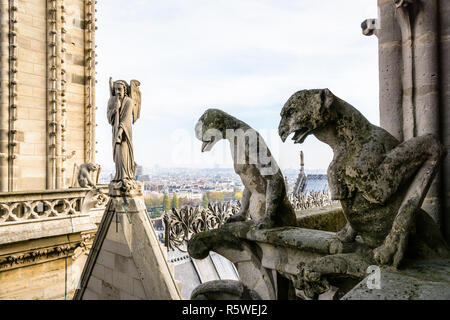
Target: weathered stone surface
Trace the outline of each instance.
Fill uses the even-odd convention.
[[[295,225],[296,223],[294,211],[287,197],[285,182],[281,171],[266,144],[258,132],[245,123],[220,110],[214,109],[208,109],[200,118],[195,127],[196,137],[203,142],[202,151],[209,151],[220,139],[228,139],[235,171],[240,177],[245,187],[243,193],[240,212],[232,217],[227,221],[244,221],[249,217],[258,222],[254,227],[260,229],[281,226]]]
[[[302,228],[320,230],[333,232],[337,232],[343,228],[347,222],[342,209],[339,205],[329,206],[302,210],[297,212],[297,226]]]
[[[239,239],[239,234],[248,232],[252,225],[252,220],[245,222],[236,222],[227,224],[220,228],[200,233],[193,236],[188,243],[188,251],[191,256],[198,259],[202,259],[206,257],[210,251],[214,251],[225,257],[235,265],[241,280],[244,285],[250,289],[257,291],[261,298],[266,299],[276,299],[275,283],[271,274],[262,264],[257,245],[243,239]],[[235,235],[230,229],[236,231]],[[239,231],[238,229],[244,229]]]
[[[287,227],[268,229],[253,229],[254,221],[228,223],[217,229],[200,233],[192,237],[188,244],[188,250],[191,255],[198,258],[206,257],[209,251],[216,251],[233,262],[238,270],[241,281],[248,287],[259,293],[264,299],[269,298],[277,298],[278,294],[271,283],[276,276],[269,276],[271,270],[274,275],[278,273],[291,280],[295,280],[299,270],[298,265],[312,262],[331,253],[360,252],[367,250],[366,246],[359,242],[343,244],[335,240],[335,232],[330,232],[294,227]],[[318,212],[319,219],[323,219],[324,212]],[[310,212],[308,216],[311,221],[315,213]],[[327,294],[321,297],[330,296],[335,296]],[[332,215],[334,210],[328,210]]]
[[[279,131],[281,137],[284,141],[290,133],[295,132],[294,139],[297,143],[302,143],[309,134],[313,134],[320,140],[330,145],[334,152],[334,158],[328,169],[328,178],[333,199],[340,200],[349,225],[337,236],[345,242],[352,241],[358,233],[371,248],[379,247],[376,258],[382,263],[398,265],[401,259],[393,260],[395,254],[403,255],[406,247],[400,239],[407,238],[414,223],[409,221],[415,218],[415,211],[419,212],[420,205],[444,153],[443,149],[433,136],[429,135],[418,137],[401,144],[386,131],[369,123],[357,110],[344,101],[336,97],[328,89],[299,91],[288,100],[282,110]],[[397,225],[406,227],[406,232],[397,231]],[[432,220],[423,221],[432,224]],[[438,232],[435,237],[441,237]],[[419,168],[423,169],[417,174]]]
[[[440,29],[439,32],[439,61],[440,73],[439,77],[440,81],[440,86],[439,90],[440,98],[440,108],[439,112],[441,135],[442,142],[447,149],[447,152],[450,153],[450,22],[448,18],[450,11],[450,1],[440,0],[439,3],[439,13],[438,11]],[[443,197],[441,215],[443,228],[448,243],[450,243],[450,161],[444,161],[442,173],[442,186],[441,193]]]
[[[369,288],[367,284],[368,278],[364,279],[354,288],[341,298],[344,300],[450,300],[450,260],[433,261],[421,262],[408,266],[408,268],[397,272],[390,270],[381,269],[379,280],[380,288]]]

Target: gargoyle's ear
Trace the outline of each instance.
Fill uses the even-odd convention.
[[[334,96],[332,92],[327,88],[326,88],[321,91],[321,95],[322,107],[326,108],[326,109],[330,108],[334,101]]]

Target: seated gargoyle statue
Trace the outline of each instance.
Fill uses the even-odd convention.
[[[370,264],[385,265],[398,267],[405,254],[409,245],[414,245],[414,255],[422,258],[448,256],[448,248],[441,234],[438,226],[427,213],[420,208],[440,163],[445,155],[445,151],[436,138],[430,134],[416,137],[401,143],[385,130],[372,124],[354,107],[332,94],[328,89],[301,90],[292,95],[282,108],[279,134],[283,143],[292,132],[295,143],[302,143],[310,133],[332,148],[334,156],[327,173],[332,199],[340,200],[347,224],[335,237],[342,243],[351,243],[359,235],[370,250],[368,255],[363,259],[352,254],[339,254],[326,256],[300,267],[304,281],[320,279],[323,275],[342,272],[363,275]]]
[[[96,184],[97,183],[93,181],[91,176],[91,172],[96,172],[100,170],[100,166],[98,164],[92,163],[85,163],[81,165],[80,165],[77,179],[80,187],[85,188],[92,187],[90,188],[95,188]]]
[[[255,222],[254,229],[261,229],[296,225],[296,218],[295,213],[287,197],[284,178],[276,162],[259,133],[242,121],[218,109],[207,109],[200,118],[195,127],[196,137],[203,142],[201,152],[208,151],[219,141],[225,139],[229,141],[235,171],[240,177],[245,188],[243,192],[240,211],[228,219],[227,222],[244,221],[250,217]]]

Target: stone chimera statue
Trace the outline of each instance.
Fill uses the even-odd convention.
[[[448,249],[437,225],[427,213],[420,208],[430,184],[445,153],[437,139],[431,135],[420,136],[401,143],[385,130],[372,124],[359,112],[349,104],[335,96],[327,89],[301,90],[290,97],[282,109],[279,127],[279,135],[284,142],[292,132],[295,143],[302,143],[308,135],[313,134],[321,141],[327,144],[333,149],[334,157],[328,169],[328,178],[333,200],[340,200],[347,223],[344,229],[337,234],[337,240],[342,244],[353,242],[358,234],[369,249],[365,254],[336,254],[317,259],[301,267],[299,278],[306,283],[320,283],[327,274],[345,274],[364,275],[366,268],[371,264],[399,266],[404,256],[423,258],[448,256]]]
[[[242,121],[218,109],[208,109],[203,114],[195,127],[196,137],[203,142],[202,151],[209,151],[213,145],[222,139],[227,139],[230,143],[230,149],[232,154],[235,172],[239,175],[245,187],[241,203],[241,208],[239,213],[229,218],[227,222],[244,221],[250,216],[255,222],[257,229],[296,225],[295,213],[287,197],[284,178],[276,162],[259,133]]]

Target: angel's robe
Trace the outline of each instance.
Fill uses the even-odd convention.
[[[127,96],[125,96],[119,108],[118,113],[116,110],[117,96],[111,96],[108,102],[108,106],[107,115],[108,121],[112,126],[112,136],[113,158],[115,163],[116,171],[113,181],[120,181],[126,179],[135,179],[136,164],[134,160],[132,137],[133,107],[133,102],[131,98]],[[122,134],[120,142],[117,142],[118,134],[122,128]]]

